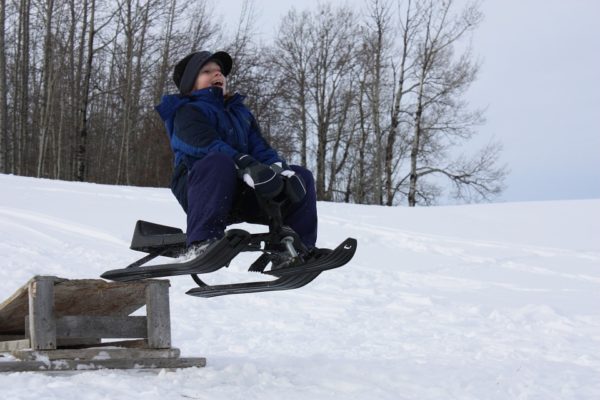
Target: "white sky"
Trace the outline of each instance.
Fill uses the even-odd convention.
[[[487,107],[486,124],[482,126],[476,144],[484,144],[492,138],[498,139],[504,144],[503,159],[512,170],[506,182],[508,187],[500,200],[515,201],[600,198],[600,22],[600,0],[488,0],[481,3],[485,19],[474,35],[474,54],[483,61],[480,74],[467,97],[474,108]],[[282,16],[293,6],[300,9],[316,7],[317,0],[294,1],[290,0],[255,0],[258,17],[257,26],[264,42],[274,35]],[[243,0],[227,0],[215,4],[218,14],[224,15],[228,24],[237,20]],[[361,8],[363,0],[330,0],[337,4],[349,3]]]

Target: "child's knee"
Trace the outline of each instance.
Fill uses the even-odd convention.
[[[190,172],[189,179],[193,180],[196,179],[200,179],[208,177],[216,178],[217,177],[228,180],[237,179],[237,172],[235,164],[232,158],[226,154],[222,153],[210,153],[201,159],[195,162]]]
[[[311,171],[303,167],[297,165],[294,165],[290,166],[290,170],[291,169],[303,179],[306,184],[307,188],[305,189],[310,190],[312,190],[313,189],[315,184],[313,175]]]

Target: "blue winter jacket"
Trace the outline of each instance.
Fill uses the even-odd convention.
[[[240,153],[250,155],[258,161],[269,165],[283,160],[261,135],[260,130],[253,115],[243,102],[245,97],[237,93],[226,99],[221,88],[212,87],[192,92],[189,96],[175,95],[165,95],[156,109],[165,124],[171,147],[175,157],[175,168],[171,185],[171,189],[182,206],[187,212],[187,171],[191,169],[194,163],[210,153],[215,152],[225,153],[233,158]]]

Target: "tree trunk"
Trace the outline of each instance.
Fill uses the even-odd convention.
[[[101,178],[106,182],[111,183],[115,183],[114,176],[115,171],[118,166],[114,161],[114,154],[119,149],[110,145],[117,144],[119,131],[114,130],[114,126],[119,124],[119,111],[114,104],[113,96],[109,95],[102,96],[102,103],[98,106],[101,117],[100,125],[106,133],[101,135],[100,134],[98,147],[95,153],[96,165],[98,165],[97,180]],[[112,45],[110,63],[108,70],[106,85],[109,89],[119,85],[116,71],[119,70],[118,59],[118,52],[119,46],[118,37],[122,27],[122,22],[120,18],[117,18],[114,34],[111,41]],[[113,162],[106,161],[108,157],[112,157]]]
[[[42,92],[43,100],[39,127],[40,133],[39,137],[37,169],[36,176],[40,178],[43,172],[44,157],[47,147],[47,136],[48,136],[53,99],[53,68],[52,63],[53,59],[52,32],[52,27],[54,4],[54,0],[48,0],[46,4],[46,20],[44,48],[44,63],[42,72],[43,80]]]
[[[125,5],[126,9],[125,23],[124,26],[126,38],[125,71],[122,93],[124,101],[123,112],[121,118],[121,132],[122,136],[119,153],[118,163],[117,178],[116,183],[119,184],[123,183],[127,184],[128,178],[129,159],[128,158],[129,145],[131,130],[131,117],[132,87],[134,39],[134,33],[132,5],[131,0],[127,0]]]
[[[317,160],[317,172],[316,189],[317,199],[322,200],[326,200],[325,193],[326,166],[326,155],[327,137],[327,133],[322,127],[318,133]]]
[[[360,85],[359,99],[358,104],[360,132],[360,138],[358,148],[358,170],[356,171],[357,177],[355,185],[356,187],[354,199],[357,203],[362,204],[369,203],[366,197],[367,187],[366,182],[367,178],[366,167],[366,149],[368,141],[369,132],[366,125],[367,121],[367,117],[365,112],[364,105],[366,93],[366,82],[367,68],[363,72],[363,76]]]
[[[78,84],[76,83],[79,78],[77,74],[76,61],[76,31],[78,23],[75,0],[69,0],[70,25],[67,40],[67,47],[68,57],[67,55],[69,81],[67,90],[72,103],[78,105],[79,97],[77,90]],[[78,130],[77,121],[80,119],[76,116],[69,119],[69,123],[65,131],[67,132],[66,139],[65,153],[64,157],[66,161],[66,171],[65,175],[70,179],[76,179],[75,167],[76,165],[76,154],[78,143]],[[86,21],[84,20],[82,25],[86,26]]]
[[[57,131],[57,137],[56,150],[55,152],[56,156],[56,160],[54,174],[54,179],[61,179],[62,169],[62,156],[63,136],[65,120],[65,113],[66,107],[61,107],[59,123]]]
[[[16,96],[18,100],[18,114],[16,115],[17,125],[17,129],[13,142],[15,146],[13,154],[14,173],[20,175],[24,169],[24,149],[28,134],[29,98],[29,64],[30,60],[29,43],[29,29],[30,11],[31,5],[30,0],[21,0],[19,11],[19,41],[17,61],[16,66],[18,73],[18,88]]]
[[[149,18],[150,2],[148,2],[144,8],[142,19],[142,24],[140,32],[136,35],[138,40],[137,50],[134,55],[136,61],[132,76],[133,82],[131,97],[129,116],[130,120],[129,124],[131,128],[131,139],[129,143],[133,143],[134,148],[140,140],[139,118],[140,110],[140,100],[142,87],[143,73],[143,59],[146,49],[147,37],[147,31],[150,23]],[[126,172],[126,181],[127,185],[132,185],[132,172],[136,180],[136,184],[141,184],[140,180],[141,174],[134,172],[141,171],[147,175],[147,168],[144,168],[138,160],[143,160],[143,154],[139,151],[131,152],[129,146],[126,150],[126,159],[128,160]],[[145,132],[140,133],[145,135]]]
[[[412,31],[414,28],[412,25],[411,2],[409,0],[405,17],[402,29],[402,54],[400,59],[398,85],[395,95],[391,118],[391,122],[385,150],[385,188],[387,201],[386,205],[393,206],[397,183],[394,182],[395,146],[399,135],[400,115],[402,108],[405,91],[406,69],[406,64],[409,54],[408,52],[411,40]],[[402,157],[403,153],[398,156]]]
[[[420,144],[422,132],[423,97],[425,76],[426,72],[424,67],[421,72],[419,90],[417,100],[417,108],[414,119],[414,135],[411,147],[410,162],[410,178],[408,200],[409,206],[412,207],[416,206],[417,184],[418,177],[417,168],[417,163],[420,152]]]
[[[352,100],[353,96],[347,93],[344,98],[341,110],[338,110],[336,117],[338,118],[336,133],[332,148],[332,158],[330,164],[330,179],[326,194],[327,198],[334,201],[334,192],[336,188],[337,176],[344,168],[348,159],[349,151],[353,141],[351,133],[350,136],[344,134],[352,131],[347,125],[352,104]],[[338,162],[338,153],[340,153],[343,147],[343,153],[341,158]],[[347,90],[352,91],[354,87],[350,86]]]
[[[157,74],[156,83],[154,87],[154,101],[158,103],[164,90],[168,76],[169,67],[171,60],[170,61],[171,53],[171,42],[177,4],[177,0],[171,0],[171,2],[164,34],[164,42],[162,50],[160,67]]]
[[[380,98],[381,94],[381,81],[383,42],[383,23],[381,19],[381,15],[376,15],[377,37],[374,52],[374,61],[373,70],[375,73],[373,85],[371,85],[371,112],[375,137],[376,154],[375,155],[375,197],[377,204],[383,205],[383,170],[382,172],[383,156],[382,146],[383,144],[383,134],[381,126],[380,112],[381,104]]]
[[[79,131],[79,141],[76,157],[75,179],[78,181],[85,181],[87,168],[87,156],[88,120],[88,112],[90,96],[90,82],[92,70],[94,53],[95,19],[95,0],[91,0],[91,6],[89,20],[89,28],[87,46],[87,59],[83,75],[83,88],[81,94],[82,103],[78,114],[80,119],[78,123]],[[83,3],[87,13],[88,2]]]
[[[300,98],[299,98],[301,110],[300,120],[301,128],[301,138],[300,136],[301,144],[300,154],[301,156],[301,165],[307,168],[308,162],[308,152],[307,148],[308,138],[307,105],[307,101],[306,88],[307,84],[306,79],[306,75],[303,70],[300,75],[300,83],[299,90]]]
[[[5,172],[9,172],[12,168],[9,161],[10,154],[9,147],[10,139],[9,137],[7,105],[7,84],[5,38],[6,0],[0,0],[0,138],[2,151],[0,149],[0,171]]]

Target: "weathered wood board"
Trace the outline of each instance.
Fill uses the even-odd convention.
[[[12,356],[24,361],[29,361],[70,359],[91,360],[120,359],[146,359],[169,358],[178,358],[180,355],[180,350],[176,348],[164,349],[141,349],[111,348],[93,347],[84,349],[71,349],[42,351],[28,350],[19,350],[11,352]]]
[[[104,369],[174,369],[196,367],[206,367],[206,358],[163,358],[147,359],[143,358],[141,359],[115,359],[93,360],[81,360],[63,359],[51,361],[0,361],[0,372],[22,372],[35,371],[39,372],[60,371],[80,371]]]
[[[92,316],[128,316],[146,304],[146,289],[149,284],[150,280],[135,282],[107,282],[99,279],[81,280],[68,280],[56,277],[42,277],[36,276],[6,300],[0,304],[0,335],[23,335],[25,331],[25,317],[29,312],[28,288],[31,282],[42,279],[52,279],[54,283],[54,312],[56,317],[79,315]],[[162,281],[168,287],[168,281]]]

